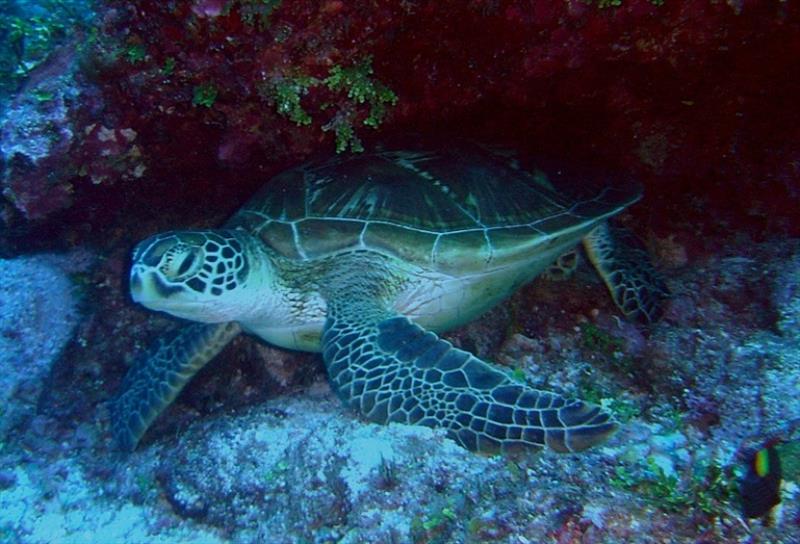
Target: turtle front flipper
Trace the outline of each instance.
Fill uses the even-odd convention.
[[[615,431],[616,424],[609,414],[597,407],[578,400],[567,400],[556,394],[537,390],[518,383],[498,368],[460,349],[389,309],[386,283],[390,283],[391,276],[362,262],[358,267],[346,262],[330,273],[323,292],[329,309],[322,340],[323,356],[331,383],[338,394],[346,403],[371,420],[380,423],[396,422],[446,428],[451,437],[467,449],[485,452],[505,451],[525,446],[534,447],[548,446],[558,452],[577,452],[603,442]]]
[[[663,304],[670,294],[668,288],[654,268],[645,247],[637,237],[625,229],[610,226],[606,223],[602,223],[583,238],[584,247],[591,261],[608,287],[614,301],[627,318],[647,323],[658,321],[663,313]]]
[[[219,353],[242,330],[235,321],[217,324],[194,323],[179,330],[176,334],[159,339],[129,370],[124,379],[117,396],[110,401],[111,429],[119,449],[132,451],[155,418],[173,401],[188,382],[202,367]]]

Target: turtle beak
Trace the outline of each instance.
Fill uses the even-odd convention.
[[[133,301],[151,309],[161,310],[167,300],[179,293],[185,292],[185,288],[181,285],[167,283],[157,271],[150,267],[143,265],[134,265],[131,271],[130,280],[130,290]]]
[[[141,277],[139,271],[135,268],[131,271],[130,282],[130,290],[131,296],[134,302],[141,302],[141,298],[143,290],[143,285]]]

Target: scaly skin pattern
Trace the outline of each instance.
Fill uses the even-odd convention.
[[[617,427],[612,418],[598,407],[576,400],[567,400],[556,394],[537,390],[515,382],[503,371],[452,345],[404,317],[388,309],[387,283],[391,285],[396,267],[387,265],[376,253],[363,252],[340,257],[326,279],[323,293],[330,306],[323,336],[323,356],[331,383],[344,402],[371,420],[380,423],[398,422],[445,428],[453,439],[469,450],[492,453],[525,447],[549,447],[558,452],[578,452],[604,441]]]
[[[308,262],[294,262],[288,269],[286,259],[273,256],[268,266],[257,259],[271,259],[269,250],[256,250],[256,242],[240,231],[228,241],[238,240],[235,253],[227,259],[235,264],[240,256],[246,269],[269,270],[294,278],[274,282],[286,292],[279,296],[285,316],[278,320],[304,322],[310,314],[327,313],[320,344],[331,383],[344,402],[371,420],[379,423],[398,422],[447,428],[450,437],[469,450],[484,452],[508,451],[521,447],[547,447],[560,452],[578,452],[605,441],[617,427],[610,415],[595,406],[518,384],[499,368],[449,344],[393,309],[393,301],[412,280],[409,265],[394,258],[364,249]],[[132,451],[150,425],[198,371],[243,330],[236,320],[210,324],[196,323],[158,341],[129,371],[118,395],[110,404],[113,434],[121,449]],[[214,272],[202,262],[202,254],[221,255],[231,246],[225,244],[223,236],[212,231],[205,235],[194,232],[159,235],[135,253],[132,287],[137,297],[148,297],[148,306],[161,298],[173,305],[183,290],[196,298],[198,289],[188,284],[195,278],[188,270],[197,268],[206,285],[214,285]],[[585,239],[589,254],[627,316],[645,320],[654,320],[666,291],[648,264],[635,261],[642,255],[617,243],[603,225]],[[316,345],[319,332],[314,327],[291,335],[308,335],[307,345]],[[248,274],[239,274],[238,281],[248,286]],[[311,291],[320,293],[320,302],[312,302]],[[169,278],[182,280],[165,286]],[[231,267],[223,267],[222,274],[228,275]],[[202,248],[211,242],[213,252]],[[186,265],[190,257],[200,262]]]
[[[583,240],[583,244],[591,261],[604,281],[615,303],[628,319],[635,320],[645,323],[653,323],[659,320],[663,311],[663,301],[669,297],[669,290],[653,268],[645,249],[632,233],[620,228],[611,228],[607,223],[603,223],[590,232]]]
[[[133,450],[147,429],[161,412],[172,403],[183,388],[198,371],[221,351],[242,330],[236,322],[217,324],[194,323],[185,327],[173,336],[162,338],[131,367],[121,386],[121,393],[109,403],[112,433],[119,448],[125,451]]]
[[[641,197],[639,188],[630,184],[615,186],[606,174],[595,176],[566,168],[556,169],[557,185],[541,172],[524,172],[481,146],[453,144],[438,150],[381,151],[309,163],[280,173],[220,230],[167,232],[143,241],[134,253],[131,274],[132,299],[151,309],[200,323],[163,338],[131,369],[111,407],[113,430],[121,446],[129,450],[196,372],[242,330],[280,347],[322,352],[332,386],[347,404],[375,422],[400,422],[442,427],[460,444],[473,451],[493,451],[546,446],[561,452],[580,451],[604,441],[617,427],[609,414],[595,406],[518,384],[499,368],[441,340],[436,333],[458,326],[480,315],[538,274],[581,240],[621,310],[629,317],[648,322],[657,319],[667,291],[649,263],[643,247],[623,232],[609,230],[605,221]],[[557,191],[562,183],[580,191]]]

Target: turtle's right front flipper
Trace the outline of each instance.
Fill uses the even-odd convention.
[[[181,329],[174,335],[162,338],[137,360],[125,376],[117,396],[109,402],[112,433],[120,450],[132,451],[153,421],[175,398],[192,377],[227,345],[242,329],[234,322],[216,324],[194,323]]]
[[[385,293],[392,276],[377,263],[363,261],[350,263],[343,257],[342,262],[326,279],[324,293],[328,307],[328,316],[323,335],[323,356],[333,388],[345,402],[371,420],[380,423],[397,422],[446,428],[453,439],[470,450],[488,452],[505,451],[523,446],[536,447],[547,446],[559,452],[577,452],[603,442],[615,431],[616,424],[610,415],[596,406],[577,400],[568,400],[556,394],[537,390],[514,381],[500,369],[451,344],[388,308]]]
[[[624,228],[613,228],[605,221],[583,238],[583,244],[591,261],[604,281],[615,303],[628,319],[637,320],[646,324],[657,322],[664,313],[664,304],[670,295],[668,288],[653,266],[643,243],[635,236]]]

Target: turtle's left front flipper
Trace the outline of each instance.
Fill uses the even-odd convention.
[[[341,263],[328,274],[323,291],[328,306],[328,315],[323,336],[323,356],[332,385],[340,397],[349,405],[371,420],[380,423],[397,422],[446,428],[453,439],[470,450],[489,452],[503,451],[524,446],[536,447],[547,446],[559,452],[577,452],[603,442],[615,431],[616,424],[610,415],[596,406],[577,400],[568,400],[556,394],[537,390],[515,382],[503,371],[454,346],[390,309],[392,275],[377,262],[362,261],[355,264],[340,258]]]

